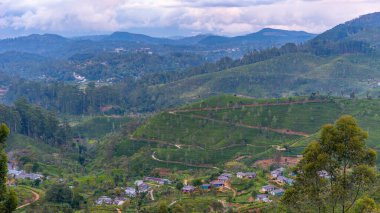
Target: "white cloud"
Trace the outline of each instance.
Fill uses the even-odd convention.
[[[271,27],[295,30],[303,30],[317,33],[332,27],[337,24],[367,13],[380,11],[380,1],[376,0],[239,0],[210,0],[206,1],[200,0],[16,0],[0,0],[0,29],[6,29],[17,32],[24,31],[51,32],[65,34],[84,34],[96,32],[108,32],[138,28],[176,28],[180,31],[191,31],[231,35],[249,33],[265,27]]]

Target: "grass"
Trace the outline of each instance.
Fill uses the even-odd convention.
[[[127,117],[121,117],[101,116],[97,116],[95,117],[90,117],[86,118],[75,125],[73,126],[73,130],[74,134],[80,136],[92,139],[99,138],[100,138],[110,133],[115,132],[119,130],[123,127],[123,125],[131,121],[131,119]]]
[[[271,157],[275,151],[271,149],[271,145],[290,145],[290,152],[283,155],[292,156],[302,153],[303,149],[309,142],[318,138],[318,131],[324,124],[332,123],[342,115],[351,113],[358,121],[359,125],[369,133],[367,144],[372,148],[380,149],[380,144],[377,139],[380,138],[380,99],[353,99],[332,98],[324,102],[295,104],[274,106],[245,107],[236,109],[227,109],[196,111],[182,111],[174,113],[163,112],[155,115],[133,133],[133,137],[159,140],[174,144],[188,145],[178,149],[174,147],[160,147],[152,148],[151,152],[155,151],[158,159],[169,161],[178,161],[183,163],[220,165],[241,155],[249,155],[253,157],[242,161],[251,164],[254,160]],[[185,109],[208,107],[223,107],[238,106],[239,104],[285,102],[290,100],[284,99],[274,99],[266,100],[224,95],[212,98],[180,108]],[[245,124],[253,126],[269,127],[275,129],[285,129],[310,134],[309,138],[305,137],[283,134],[267,130],[244,127],[238,124]],[[128,153],[127,149],[121,152]],[[295,100],[302,100],[305,98],[299,98]]]

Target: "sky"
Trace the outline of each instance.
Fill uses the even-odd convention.
[[[232,36],[251,33],[267,27],[280,29],[305,31],[313,33],[320,33],[339,24],[365,14],[380,11],[380,0],[206,0],[77,0],[0,0],[0,38],[13,37],[35,33],[53,33],[68,36],[106,34],[118,31],[126,31],[136,33],[141,33],[160,37],[187,36],[199,34],[214,34]]]

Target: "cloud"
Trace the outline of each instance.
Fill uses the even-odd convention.
[[[239,0],[149,0],[25,0],[2,0],[0,4],[0,30],[9,34],[19,34],[23,32],[49,32],[67,35],[93,34],[102,32],[125,31],[132,29],[145,29],[144,33],[152,29],[152,34],[165,35],[165,29],[171,29],[171,33],[181,34],[190,32],[235,35],[253,32],[265,27],[270,27],[294,30],[301,30],[318,33],[363,14],[380,11],[380,1],[376,0]]]

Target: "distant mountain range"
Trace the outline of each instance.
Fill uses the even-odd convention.
[[[250,50],[259,49],[264,49],[269,47],[280,46],[286,43],[302,43],[316,36],[316,35],[304,32],[280,30],[266,28],[258,32],[242,36],[232,37],[228,37],[212,35],[200,35],[178,39],[160,38],[156,38],[141,34],[135,34],[127,32],[116,32],[109,35],[84,36],[75,38],[66,38],[58,35],[50,34],[39,35],[35,34],[27,36],[9,39],[0,40],[0,52],[12,51],[32,53],[62,58],[70,56],[77,53],[106,51],[110,51],[116,48],[124,48],[128,50],[134,50],[143,47],[149,47],[158,51],[168,52],[195,51],[213,51],[219,48],[230,48],[241,49],[239,56]]]

